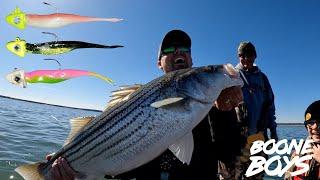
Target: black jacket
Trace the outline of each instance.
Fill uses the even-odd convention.
[[[215,108],[212,108],[209,113],[210,119],[207,115],[192,131],[194,140],[194,149],[190,165],[184,164],[177,159],[169,149],[155,159],[148,163],[131,171],[116,177],[122,179],[130,179],[135,178],[138,180],[158,180],[162,179],[161,176],[168,176],[168,180],[195,179],[207,180],[217,179],[217,160],[227,161],[231,161],[239,154],[241,149],[240,144],[240,129],[238,125],[237,118],[235,110],[224,112],[220,111]]]

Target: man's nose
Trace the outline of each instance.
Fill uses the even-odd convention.
[[[181,53],[180,48],[175,48],[174,54],[180,54]]]
[[[316,129],[320,128],[319,124],[316,122],[312,125],[313,130],[314,129]]]

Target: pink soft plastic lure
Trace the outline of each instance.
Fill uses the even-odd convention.
[[[6,21],[11,25],[20,29],[25,29],[27,25],[29,26],[41,28],[57,28],[76,23],[89,22],[98,21],[117,22],[121,21],[124,19],[116,18],[100,18],[84,16],[77,15],[73,14],[57,13],[43,15],[35,14],[27,14],[22,11],[17,7],[15,10],[6,17]]]
[[[15,69],[15,70],[7,75],[6,78],[10,83],[20,86],[24,88],[26,87],[27,83],[50,83],[48,84],[58,83],[69,79],[76,78],[82,76],[93,76],[99,78],[112,84],[114,82],[109,78],[101,75],[94,72],[91,72],[83,70],[68,69],[58,70],[37,70],[30,72],[26,72],[22,70]]]

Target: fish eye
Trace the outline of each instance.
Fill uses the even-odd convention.
[[[14,48],[15,51],[20,51],[21,48],[20,45],[15,45]]]
[[[20,77],[16,76],[14,79],[15,82],[19,83],[21,79]]]
[[[21,20],[20,17],[16,16],[14,19],[14,23],[17,24],[19,24]]]

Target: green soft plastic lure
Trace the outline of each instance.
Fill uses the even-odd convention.
[[[93,76],[101,79],[111,84],[113,84],[113,80],[97,73],[83,70],[70,69],[48,70],[37,70],[29,72],[24,72],[26,71],[22,70],[15,69],[15,70],[7,75],[6,78],[9,82],[16,85],[21,87],[26,88],[28,82],[29,83],[46,83],[50,84],[57,83],[70,79],[75,78],[82,76]]]
[[[11,52],[21,57],[24,57],[26,53],[38,54],[49,55],[55,55],[69,52],[75,49],[86,48],[115,48],[124,47],[120,45],[112,45],[110,46],[84,42],[80,41],[54,41],[42,43],[36,43],[34,44],[28,43],[24,40],[18,37],[13,41],[11,41],[6,44],[7,49]]]
[[[82,16],[74,14],[57,13],[51,14],[45,14],[41,15],[37,14],[27,14],[22,11],[17,7],[16,9],[9,14],[6,18],[7,23],[17,28],[22,30],[29,26],[40,28],[57,28],[65,26],[71,24],[87,22],[101,21],[112,22],[118,22],[123,20],[124,19],[116,18],[98,18],[94,17]]]

